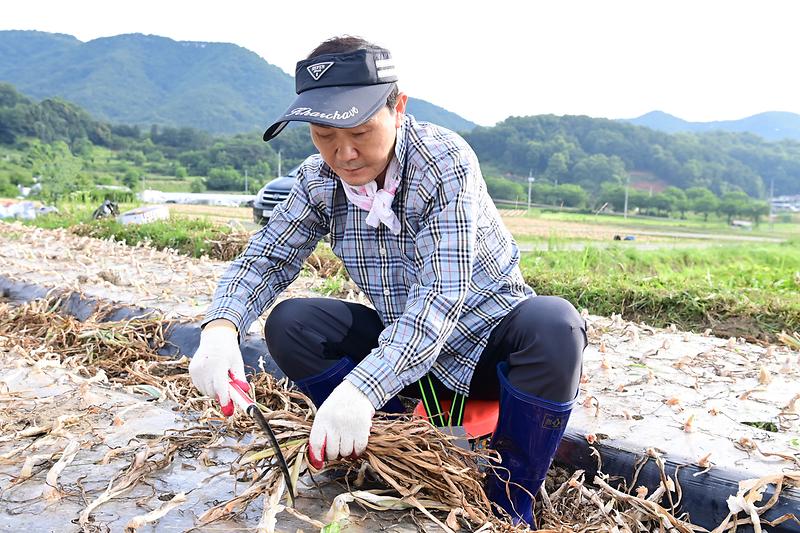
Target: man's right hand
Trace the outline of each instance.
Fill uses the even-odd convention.
[[[220,319],[209,322],[203,329],[199,346],[191,360],[189,370],[193,383],[202,394],[217,398],[222,407],[222,413],[226,416],[233,415],[234,407],[229,394],[229,382],[231,378],[238,380],[245,390],[249,390],[246,380],[242,356],[239,347],[238,332],[232,322],[224,319]]]

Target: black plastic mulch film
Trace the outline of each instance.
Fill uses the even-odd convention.
[[[693,523],[711,530],[720,524],[728,514],[727,498],[737,493],[739,480],[754,477],[741,472],[713,468],[705,473],[695,476],[701,469],[689,461],[671,455],[665,461],[667,475],[674,477],[676,467],[681,466],[677,477],[684,495],[678,511],[688,513]],[[591,445],[585,439],[586,432],[569,425],[556,455],[555,461],[575,469],[585,469],[587,480],[591,481],[596,473],[597,459],[591,453],[592,447],[598,451],[602,459],[602,471],[613,479],[624,478],[629,487],[637,467],[644,456],[644,447],[640,444],[625,442],[599,441]],[[169,344],[159,352],[167,356],[192,355],[199,344],[200,328],[198,322],[173,323],[164,334]],[[249,334],[241,347],[246,369],[250,373],[263,370],[278,378],[285,377],[270,356],[263,338],[259,335]],[[0,297],[21,303],[47,296],[49,290],[37,285],[10,279],[0,275]],[[771,522],[786,514],[800,514],[800,490],[784,488],[777,503],[761,517]],[[63,294],[66,298],[60,310],[82,320],[88,318],[101,302],[75,293]],[[651,493],[661,483],[661,474],[654,461],[650,460],[640,470],[636,484],[646,486]],[[158,311],[149,308],[120,305],[103,319],[113,321],[143,316]],[[769,527],[769,531],[779,533],[800,533],[800,525],[790,519],[774,527]],[[762,503],[767,501],[773,494],[772,488],[765,491]],[[736,532],[754,531],[751,526],[740,526]]]

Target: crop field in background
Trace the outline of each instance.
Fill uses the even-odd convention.
[[[602,249],[590,246],[581,251],[550,251],[525,253],[520,264],[526,280],[538,293],[558,295],[567,299],[579,308],[586,308],[593,314],[608,316],[619,312],[627,319],[662,327],[674,324],[680,329],[702,332],[709,327],[717,335],[743,337],[753,339],[772,339],[782,331],[800,330],[800,248],[797,243],[756,245],[750,244],[713,245],[706,248],[646,250],[628,249],[622,244]]]
[[[769,231],[767,223],[752,231],[730,229],[719,223],[704,223],[700,220],[659,220],[534,211],[504,211],[504,221],[523,249],[521,267],[526,280],[538,293],[563,296],[577,306],[599,315],[622,314],[624,318],[659,326],[674,324],[681,329],[700,331],[710,329],[717,335],[773,340],[780,331],[800,331],[800,223],[781,223]],[[78,234],[101,238],[113,237],[133,245],[145,241],[158,248],[174,248],[182,254],[228,260],[235,256],[256,226],[251,220],[251,209],[170,204],[172,220],[137,226],[122,226],[112,220],[91,221],[92,205],[82,204],[63,205],[59,214],[41,217],[28,223],[47,228],[65,227]],[[332,296],[351,287],[342,268],[316,265],[309,271],[327,278],[324,293]],[[314,258],[335,265],[337,261],[323,243]],[[613,241],[613,235],[636,234],[636,241]],[[707,235],[704,239],[690,237],[699,232]],[[672,236],[647,234],[655,230]],[[121,204],[122,210],[134,207]],[[741,242],[737,239],[761,239]]]
[[[620,214],[588,214],[546,209],[533,208],[529,210],[514,210],[520,215],[512,217],[513,228],[509,228],[515,236],[526,233],[526,225],[531,221],[533,227],[546,224],[584,224],[603,231],[607,234],[616,234],[629,230],[633,230],[653,232],[708,233],[737,236],[750,236],[772,238],[785,238],[800,237],[800,213],[779,213],[772,224],[763,220],[759,226],[748,229],[730,227],[725,220],[712,218],[706,221],[700,216],[689,213],[686,219],[636,216],[630,216],[626,219]],[[509,219],[505,218],[508,226]]]

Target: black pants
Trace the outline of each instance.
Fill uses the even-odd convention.
[[[509,363],[509,380],[514,388],[554,402],[565,402],[573,399],[577,391],[581,373],[583,351],[587,344],[584,320],[571,304],[562,298],[550,296],[535,296],[520,303],[494,328],[482,353],[470,384],[470,398],[495,399],[499,398],[499,384],[496,372],[496,365],[503,360]],[[346,355],[357,363],[367,356],[378,344],[378,338],[384,327],[376,311],[363,305],[329,298],[286,299],[273,309],[266,322],[265,337],[270,354],[281,369],[293,381],[320,374]],[[435,389],[440,398],[451,398],[453,393],[433,377]],[[419,387],[412,383],[399,394],[419,398]]]

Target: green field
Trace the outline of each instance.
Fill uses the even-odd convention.
[[[197,257],[205,255],[214,255],[215,249],[214,241],[224,240],[226,236],[232,233],[232,229],[228,226],[211,222],[202,218],[193,218],[173,214],[169,220],[139,225],[123,225],[112,219],[91,220],[94,206],[86,204],[69,204],[61,208],[59,213],[46,215],[23,223],[49,229],[60,228],[68,228],[75,234],[104,239],[112,237],[116,240],[124,242],[131,246],[144,242],[158,249],[172,248],[182,254]],[[135,204],[120,204],[120,212],[132,209]],[[232,259],[231,254],[224,252],[225,256],[218,259]]]
[[[191,192],[191,182],[188,180],[164,179],[147,179],[142,185],[148,189],[158,190],[164,192]]]
[[[686,219],[631,216],[626,219],[622,215],[600,214],[585,214],[551,210],[531,209],[525,216],[532,218],[548,220],[591,224],[618,228],[639,229],[658,231],[672,231],[714,233],[730,235],[746,235],[772,237],[800,237],[800,214],[794,214],[788,213],[776,214],[776,221],[772,224],[764,220],[758,226],[748,230],[729,226],[724,218],[710,217],[707,222],[702,217],[692,213],[687,214]]]
[[[792,331],[800,330],[800,242],[790,242],[785,244],[765,245],[742,244],[714,245],[701,249],[669,249],[646,251],[628,249],[623,245],[602,249],[589,246],[582,251],[531,252],[523,255],[521,265],[526,280],[538,293],[563,296],[579,308],[587,308],[592,314],[609,315],[620,312],[628,320],[639,320],[655,326],[676,325],[680,328],[702,331],[710,327],[717,335],[767,339],[773,339],[781,330]]]
[[[790,238],[783,244],[749,243],[721,244],[712,240],[677,239],[663,244],[663,248],[651,250],[634,249],[629,242],[600,242],[591,238],[563,237],[538,238],[547,243],[546,250],[522,253],[521,268],[527,282],[540,294],[559,295],[594,314],[605,315],[620,313],[627,319],[640,321],[656,326],[674,324],[682,329],[700,331],[710,328],[716,334],[774,341],[779,331],[800,331],[800,224],[788,225],[778,234]],[[91,221],[91,212],[95,206],[87,204],[69,204],[62,207],[60,214],[41,217],[27,223],[42,227],[69,227],[76,233],[102,238],[114,237],[131,245],[145,241],[158,248],[173,248],[184,254],[197,257],[206,255],[223,260],[232,259],[243,244],[244,236],[233,237],[231,227],[211,220],[230,218],[230,208],[203,207],[198,217],[175,213],[170,221],[136,226],[123,226],[111,220]],[[616,231],[618,226],[609,226],[609,217],[541,212],[514,219],[514,227],[526,227],[525,219],[532,226],[539,219],[573,223],[583,232],[587,228],[606,233]],[[661,221],[659,226],[651,221],[631,218],[626,223],[631,230],[657,228],[676,231],[719,231],[716,227],[683,221]],[[341,286],[343,271],[338,272],[326,287]],[[537,237],[518,236],[521,242],[536,242]],[[578,250],[564,249],[575,244],[582,247]],[[219,209],[221,217],[210,217]],[[123,211],[133,204],[120,206]],[[695,247],[682,248],[687,243]]]

